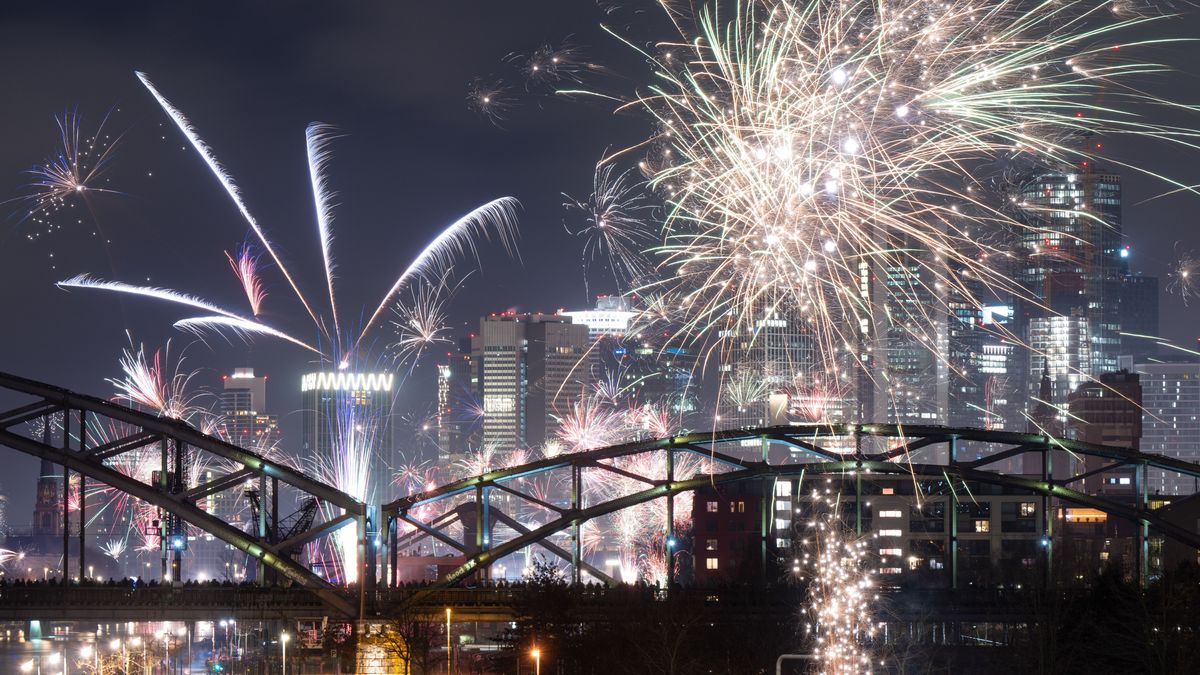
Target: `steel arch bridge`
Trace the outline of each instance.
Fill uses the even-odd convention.
[[[370,583],[360,583],[358,602],[285,553],[353,522],[358,526],[359,560],[369,568],[374,557],[361,555],[366,545],[369,510],[364,504],[341,491],[310,478],[292,468],[203,433],[181,421],[156,417],[105,400],[0,372],[0,392],[33,401],[0,413],[0,445],[64,466],[63,495],[67,494],[71,471],[124,492],[210,534],[257,559],[261,570],[269,569],[316,594],[334,613],[350,616],[361,615]],[[248,534],[200,508],[196,502],[229,489],[240,489],[247,481],[256,482],[261,496],[270,483],[276,514],[279,484],[286,485],[343,510],[343,515],[316,524],[284,541],[273,543],[268,533],[266,507],[260,508],[256,531]],[[156,452],[162,460],[157,482],[139,480],[115,469],[110,460],[131,452]],[[209,453],[231,468],[223,475],[195,485],[181,481],[188,458],[192,452]],[[80,578],[85,577],[85,499],[78,504]],[[65,576],[68,560],[71,510],[63,509],[62,532]],[[363,569],[359,579],[374,580],[374,569]],[[101,438],[96,425],[115,430]]]
[[[1150,529],[1200,550],[1200,534],[1165,520],[1147,505],[1147,470],[1152,468],[1200,477],[1200,465],[1125,449],[1030,434],[928,426],[860,425],[797,425],[677,436],[558,456],[457,481],[381,506],[386,539],[383,561],[395,582],[400,549],[425,536],[462,553],[465,561],[440,579],[439,586],[452,586],[487,569],[503,557],[535,544],[569,561],[576,579],[584,572],[611,582],[604,572],[588,564],[581,552],[580,527],[586,522],[629,507],[708,486],[749,480],[818,477],[860,478],[867,474],[898,475],[998,485],[1042,496],[1043,534],[1053,531],[1048,506],[1050,498],[1094,508],[1139,523],[1144,575],[1146,539]],[[376,576],[371,507],[292,468],[203,433],[182,422],[156,417],[102,399],[0,372],[0,395],[21,397],[28,402],[0,411],[0,445],[64,466],[64,484],[72,471],[149,503],[254,557],[259,563],[316,595],[333,615],[362,618],[373,601]],[[341,509],[344,514],[314,525],[284,541],[275,541],[267,532],[265,508],[260,509],[256,532],[244,532],[198,507],[197,501],[247,483],[257,481],[261,494],[276,493],[280,483]],[[359,574],[357,597],[320,577],[285,552],[353,523],[357,530]],[[1133,468],[1139,493],[1133,504],[1090,495],[1070,486],[1091,476],[1121,468]],[[127,452],[156,450],[162,462],[157,481],[141,481],[116,470],[109,461]],[[224,461],[229,472],[197,485],[178,482],[185,459],[192,452],[207,453]],[[590,504],[585,488],[591,472],[603,472],[635,481],[645,487]],[[494,492],[551,514],[543,523],[526,524],[490,503]],[[995,464],[1029,454],[1040,460],[1040,477],[999,474]],[[524,479],[557,473],[568,478],[567,497],[539,494]],[[1053,463],[1068,456],[1095,458],[1103,465],[1055,479]],[[619,461],[653,453],[664,459],[662,475],[640,475]],[[685,455],[706,460],[709,473],[676,477],[676,467]],[[492,529],[499,522],[517,535],[503,542],[492,542]],[[100,439],[88,430],[109,421],[119,432]],[[988,445],[989,453],[966,459],[961,450],[976,443]],[[68,552],[70,510],[63,510],[63,549]],[[673,536],[672,499],[667,499],[666,538]],[[765,499],[762,517],[762,545],[765,551],[769,512]],[[762,449],[755,459],[736,456],[749,446]],[[956,539],[957,518],[949,518],[951,540]],[[83,577],[85,547],[80,546],[79,568]],[[79,523],[85,522],[84,503],[80,503]],[[563,546],[553,540],[571,534]],[[669,579],[674,557],[667,555]]]
[[[1131,450],[1034,434],[961,428],[883,424],[795,425],[686,435],[626,444],[542,460],[457,481],[381,506],[381,516],[388,539],[387,561],[394,583],[402,549],[427,536],[463,554],[464,562],[438,580],[437,586],[451,586],[487,570],[502,558],[533,545],[541,545],[552,554],[569,561],[576,582],[584,571],[608,583],[614,580],[587,563],[581,551],[580,527],[586,522],[632,506],[702,488],[748,480],[817,477],[854,478],[858,490],[866,474],[946,479],[955,505],[959,499],[954,483],[984,483],[1023,491],[1042,497],[1040,532],[1045,538],[1053,529],[1050,498],[1097,509],[1139,524],[1139,567],[1144,580],[1147,567],[1147,540],[1150,529],[1200,550],[1200,533],[1175,525],[1148,508],[1147,469],[1155,468],[1200,478],[1200,465]],[[1138,495],[1133,504],[1087,494],[1070,486],[1091,477],[1121,468],[1134,470]],[[589,471],[616,473],[645,487],[599,503],[586,504],[584,482]],[[556,472],[567,477],[569,498],[551,502],[522,484],[525,479]],[[493,491],[551,515],[545,522],[524,525],[492,504]],[[621,466],[620,460],[657,452],[665,458],[663,475],[638,475]],[[1071,457],[1094,458],[1103,465],[1062,478],[1054,478],[1053,464]],[[1033,454],[1041,475],[1010,475],[997,472],[996,464]],[[677,480],[675,466],[684,454],[706,459],[713,472]],[[765,559],[773,499],[763,491],[760,538]],[[517,535],[505,541],[493,543],[492,530],[497,523],[509,526]],[[761,454],[752,460],[732,455],[729,449],[749,446],[761,447]],[[665,542],[673,539],[673,499],[666,499]],[[988,446],[988,454],[964,460],[962,449],[976,443]],[[951,585],[957,587],[957,546],[950,545]],[[957,517],[949,517],[949,542],[957,542]],[[772,461],[773,448],[786,448],[785,462]],[[668,582],[673,578],[674,556],[665,555]],[[855,521],[862,532],[861,508]]]

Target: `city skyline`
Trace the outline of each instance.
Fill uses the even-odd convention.
[[[674,614],[695,587],[784,592],[790,636],[715,648],[732,665],[800,649],[826,669],[859,673],[925,642],[927,618],[892,612],[906,605],[936,618],[929,646],[998,645],[1017,655],[1058,619],[1059,600],[1096,602],[1111,583],[1147,603],[1200,571],[1200,231],[1193,224],[1200,177],[1200,74],[1191,61],[1200,10],[1135,0],[693,0],[531,0],[519,10],[489,1],[183,7],[137,2],[108,10],[70,0],[64,6],[0,8],[0,89],[15,93],[0,114],[7,141],[0,156],[0,297],[11,317],[0,337],[0,442],[14,452],[0,481],[0,610],[107,604],[119,592],[138,602],[179,590],[178,618],[254,594],[273,615],[248,650],[277,673],[289,659],[352,658],[358,673],[390,673],[401,651],[444,652],[445,673],[475,657],[507,672],[526,658],[582,673],[571,639],[514,612],[538,590],[559,589],[570,613],[626,591]],[[49,631],[86,646],[100,673],[100,637],[114,632],[113,652],[166,618],[136,617],[116,630],[75,612]],[[219,667],[217,617],[152,636],[176,635]],[[496,611],[452,639],[457,586],[468,586]],[[1134,622],[1154,632],[1140,649],[1180,638],[1169,612]],[[694,607],[711,630],[736,606],[716,594]],[[574,619],[575,636],[604,646],[606,620]],[[963,591],[982,600],[970,627],[955,617]],[[1030,599],[1024,614],[989,615]]]

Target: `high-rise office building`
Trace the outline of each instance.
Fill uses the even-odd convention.
[[[764,306],[753,315],[752,321],[735,328],[723,329],[717,332],[718,341],[713,347],[719,354],[719,390],[716,408],[718,428],[754,427],[787,423],[793,399],[804,397],[814,398],[828,392],[837,399],[837,375],[825,372],[817,355],[812,332],[800,311],[788,308],[785,303],[769,303],[764,300]]]
[[[223,376],[223,387],[220,393],[221,436],[229,442],[253,452],[259,452],[270,448],[281,438],[277,415],[266,413],[266,394],[267,376],[256,376],[253,368],[235,368],[232,375]]]
[[[1141,451],[1189,462],[1200,463],[1200,363],[1177,363],[1141,363],[1136,366],[1136,372],[1140,375],[1142,390],[1142,426]],[[1190,495],[1200,491],[1200,479],[1182,474],[1155,469],[1149,469],[1149,491],[1166,495]]]
[[[479,333],[472,338],[472,355],[476,376],[476,390],[482,403],[483,413],[481,442],[501,452],[540,445],[554,435],[558,417],[569,413],[581,399],[588,385],[590,368],[587,359],[589,338],[587,325],[573,323],[571,317],[561,315],[503,313],[481,317]]]
[[[560,315],[570,317],[573,323],[586,325],[588,332],[588,362],[590,380],[597,382],[619,377],[620,363],[626,338],[630,329],[630,322],[637,314],[631,310],[629,300],[622,296],[598,296],[594,309],[588,310],[562,311]]]
[[[1138,374],[1125,371],[1102,373],[1098,380],[1083,383],[1068,397],[1068,428],[1075,439],[1089,443],[1138,450],[1142,432],[1142,388]],[[1085,477],[1082,490],[1089,494],[1133,494],[1135,475],[1133,467],[1123,467]],[[1095,472],[1112,460],[1085,455],[1080,472]]]
[[[301,378],[302,412],[301,447],[305,461],[321,463],[336,472],[348,472],[342,479],[347,481],[362,480],[362,486],[338,485],[341,489],[353,493],[361,490],[364,494],[354,496],[372,500],[388,500],[391,470],[398,463],[393,439],[391,411],[394,398],[394,375],[390,373],[362,373],[346,370],[307,373]]]
[[[630,323],[636,315],[627,298],[620,296],[599,296],[594,310],[564,311],[562,315],[571,317],[574,323],[587,325],[589,337],[589,357],[591,381],[609,383],[638,404],[662,405],[682,418],[698,411],[697,390],[693,379],[696,362],[696,348],[685,339],[676,337],[669,326],[652,325],[633,328]]]
[[[444,362],[437,364],[437,408],[435,420],[439,461],[444,465],[461,459],[472,443],[472,436],[477,430],[481,412],[475,390],[474,365],[469,337],[461,340],[456,351],[448,351]]]
[[[1157,354],[1158,341],[1138,336],[1157,336],[1159,329],[1159,312],[1158,281],[1156,277],[1133,274],[1121,277],[1118,298],[1118,311],[1121,333],[1121,356],[1132,356],[1134,363],[1141,363]]]
[[[1121,176],[1086,165],[1077,172],[1045,170],[1030,174],[1020,188],[1024,224],[1016,232],[1018,256],[1014,277],[1027,297],[1016,299],[1016,331],[1030,346],[1024,388],[1031,397],[1036,391],[1041,358],[1051,348],[1051,376],[1057,397],[1062,400],[1082,382],[1116,370],[1122,349],[1122,298],[1143,296],[1147,283],[1129,280],[1128,254],[1122,231]]]

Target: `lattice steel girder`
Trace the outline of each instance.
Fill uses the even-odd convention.
[[[849,460],[834,462],[779,465],[756,464],[742,470],[696,477],[691,479],[666,483],[607,502],[571,512],[511,540],[477,553],[439,582],[439,586],[453,585],[478,569],[573,525],[648,501],[703,487],[759,478],[807,475],[849,477],[855,472],[914,475],[920,478],[940,478],[952,476],[963,480],[994,484],[1023,490],[1098,509],[1113,515],[1148,524],[1165,535],[1200,550],[1200,535],[1164,520],[1150,510],[1133,508],[1102,498],[1090,496],[1049,482],[960,467],[937,464],[913,464],[871,460]]]
[[[104,483],[175,515],[226,542],[276,570],[301,585],[311,590],[332,606],[345,612],[347,616],[355,616],[354,607],[326,581],[283,554],[275,547],[248,535],[198,507],[183,494],[169,494],[127,476],[101,463],[82,458],[72,451],[55,447],[0,429],[0,444],[61,465]]]
[[[581,453],[564,455],[453,482],[430,491],[398,499],[382,507],[383,513],[400,513],[424,504],[471,491],[476,487],[576,466],[583,466],[601,460],[672,448],[702,454],[719,444],[755,439],[794,445],[830,459],[847,455],[826,450],[815,443],[815,439],[857,437],[899,438],[907,441],[904,446],[881,453],[866,453],[860,456],[867,461],[887,461],[903,455],[906,448],[913,451],[939,443],[970,441],[1016,446],[967,465],[983,466],[1005,458],[1050,447],[1052,452],[1063,451],[1145,465],[1200,477],[1200,465],[1157,455],[1146,454],[1123,448],[1098,445],[1028,433],[933,426],[918,426],[889,424],[833,425],[806,424],[683,435],[651,441],[639,441]],[[730,465],[749,467],[758,463],[739,459],[711,450],[713,458]]]
[[[82,410],[140,427],[145,432],[153,432],[238,463],[268,477],[277,478],[282,482],[356,515],[365,514],[363,504],[344,492],[308,477],[290,467],[270,460],[232,444],[204,434],[182,421],[156,417],[95,397],[74,393],[66,389],[5,373],[0,373],[0,388],[40,397],[48,404],[66,410]],[[0,413],[1,420],[7,413]]]
[[[160,508],[194,525],[243,551],[318,595],[333,608],[350,617],[357,615],[354,606],[327,582],[258,537],[251,536],[198,508],[194,501],[210,494],[234,487],[241,480],[251,477],[270,477],[343,509],[346,515],[310,529],[298,537],[310,539],[366,514],[366,506],[341,491],[309,478],[296,470],[202,433],[181,421],[161,418],[124,407],[102,399],[74,393],[65,389],[0,372],[0,388],[41,398],[41,401],[0,413],[0,444],[62,465]],[[105,459],[156,441],[168,441],[179,447],[189,447],[208,452],[241,465],[241,469],[177,494],[166,493],[161,486],[150,485],[127,476],[104,464]],[[94,448],[72,449],[65,439],[61,448],[9,431],[17,422],[62,413],[68,418],[77,411],[80,417],[91,414],[128,424],[130,428],[128,436]]]

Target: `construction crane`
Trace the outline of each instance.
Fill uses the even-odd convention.
[[[270,510],[265,513],[267,543],[276,544],[287,541],[297,535],[310,529],[315,519],[318,508],[318,502],[316,498],[310,497],[303,502],[298,510],[275,523],[273,514]],[[259,522],[262,503],[261,495],[257,489],[246,489],[244,494],[250,506],[252,513],[252,522]],[[288,549],[280,552],[294,559],[298,558],[303,547],[303,542]]]

